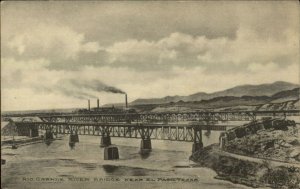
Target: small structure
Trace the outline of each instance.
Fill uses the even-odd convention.
[[[18,136],[17,128],[13,121],[8,121],[10,122],[1,122],[1,135],[4,136]]]
[[[8,122],[1,122],[1,134],[4,136],[21,136],[36,137],[39,135],[38,131],[38,127],[36,126],[30,126],[18,125],[13,121],[15,120],[11,120]]]

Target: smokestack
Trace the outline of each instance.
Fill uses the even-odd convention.
[[[127,95],[126,93],[125,96],[125,107],[128,108]]]
[[[90,100],[88,98],[88,109],[90,112]]]
[[[99,99],[97,99],[97,107],[99,110]]]

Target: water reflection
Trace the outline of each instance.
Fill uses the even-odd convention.
[[[69,142],[69,146],[72,151],[75,147],[75,142]]]
[[[118,166],[110,165],[104,165],[102,166],[106,173],[113,173],[117,170],[118,170],[119,167]]]
[[[11,149],[17,149],[18,147],[14,142],[11,147]]]
[[[151,151],[140,151],[140,154],[139,152],[141,159],[148,159],[146,158],[150,157],[150,155]]]
[[[48,146],[50,146],[50,145],[52,142],[52,140],[45,140],[45,144]]]
[[[132,170],[132,174],[131,172],[132,176],[146,176],[147,174],[146,175],[146,170],[145,170],[141,168],[133,168]]]

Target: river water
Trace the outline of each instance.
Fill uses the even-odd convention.
[[[63,140],[55,140],[49,145],[42,143],[22,146],[15,150],[7,148],[2,148],[1,151],[2,158],[7,160],[7,163],[1,167],[1,185],[2,189],[55,189],[91,189],[119,188],[124,189],[131,188],[164,188],[177,189],[186,188],[190,189],[195,188],[231,189],[238,188],[250,188],[245,186],[231,183],[231,182],[214,179],[216,175],[214,171],[207,168],[200,168],[190,167],[195,163],[188,160],[191,154],[192,146],[191,142],[164,141],[152,140],[152,147],[153,149],[149,155],[140,155],[139,151],[140,139],[111,138],[113,144],[117,146],[119,150],[120,160],[104,160],[104,149],[100,147],[100,136],[79,136],[79,141],[74,148],[70,148],[68,141],[68,136],[61,136]],[[211,131],[210,135],[203,135],[203,140],[204,146],[218,142],[220,132],[215,131]],[[246,122],[233,122],[228,124],[240,125]]]
[[[16,150],[8,149],[2,149],[2,158],[6,159],[7,163],[1,168],[1,184],[2,188],[18,188],[39,189],[60,188],[64,189],[71,188],[79,189],[86,188],[173,188],[214,188],[218,189],[235,188],[248,188],[244,186],[233,184],[229,182],[215,179],[216,173],[210,169],[204,168],[190,168],[189,165],[195,164],[189,161],[189,157],[191,153],[192,143],[187,142],[165,141],[160,141],[152,140],[152,152],[147,156],[140,156],[139,151],[140,139],[111,138],[113,143],[119,148],[120,160],[103,160],[104,154],[104,149],[99,147],[100,141],[100,137],[92,136],[79,136],[80,143],[76,143],[75,149],[70,148],[68,142],[68,136],[63,136],[61,140],[53,141],[48,147],[45,143],[41,143],[20,147]],[[218,141],[219,132],[211,132],[210,137],[204,136],[203,138],[204,146]]]

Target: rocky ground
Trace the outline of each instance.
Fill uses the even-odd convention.
[[[260,130],[255,134],[243,137],[244,138],[237,138],[233,140],[229,141],[224,150],[237,154],[247,155],[248,156],[255,157],[288,162],[300,162],[300,133],[298,132],[298,128],[294,127],[288,127],[288,130],[285,131],[281,130],[267,129],[269,130]]]
[[[208,167],[216,171],[219,179],[228,180],[232,182],[247,185],[253,187],[289,188],[300,188],[300,139],[297,127],[288,127],[288,130],[274,130],[273,128],[260,130],[255,133],[229,141],[226,145],[220,148],[219,144],[214,144],[206,147],[202,150],[194,153],[190,158],[201,166]]]
[[[272,161],[264,160],[255,161],[242,159],[237,157],[228,155],[221,150],[217,144],[216,144],[205,147],[202,151],[195,152],[190,158],[192,160],[198,163],[199,166],[208,167],[216,171],[218,175],[216,178],[230,181],[234,183],[242,184],[256,188],[259,187],[284,188],[300,188],[300,168],[292,165],[294,164],[286,165],[278,165]]]

